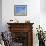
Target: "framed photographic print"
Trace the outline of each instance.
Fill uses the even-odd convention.
[[[27,5],[14,5],[14,16],[26,16],[27,14]]]

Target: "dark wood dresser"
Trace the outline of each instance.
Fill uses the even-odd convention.
[[[15,41],[17,43],[22,43],[22,45],[20,46],[33,46],[33,30],[31,29],[33,29],[32,25],[34,24],[32,23],[6,23],[10,26],[8,27],[10,32],[12,33],[12,37],[13,41]],[[18,46],[19,46],[19,45],[18,44]]]

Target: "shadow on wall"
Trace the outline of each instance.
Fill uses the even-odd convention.
[[[40,11],[45,14],[46,12],[46,0],[40,0]]]
[[[2,31],[2,0],[0,0],[0,31]]]

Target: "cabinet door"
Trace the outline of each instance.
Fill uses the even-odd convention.
[[[22,43],[22,46],[28,46],[28,32],[14,32],[16,33],[12,32],[12,36],[13,38],[12,37],[13,41],[14,42],[19,44],[20,43]]]

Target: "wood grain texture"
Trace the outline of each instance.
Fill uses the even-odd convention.
[[[32,31],[33,27],[32,28],[33,23],[6,23],[9,25],[8,29],[9,27],[9,32],[10,30],[13,34],[14,31],[14,33],[19,32],[28,32],[28,38],[27,36],[28,45],[25,46],[33,46],[33,29]],[[15,39],[15,36],[14,37]]]

